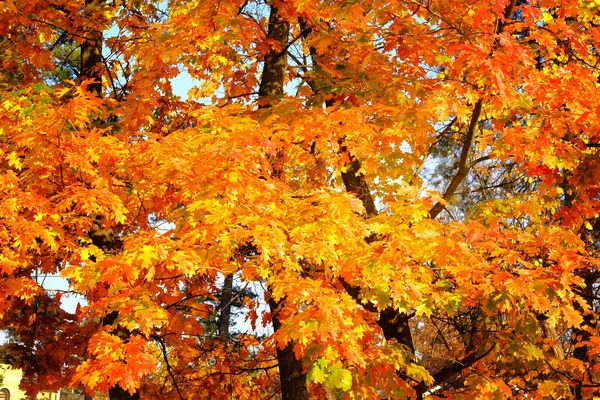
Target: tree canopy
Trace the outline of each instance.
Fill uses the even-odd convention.
[[[4,0],[0,5],[0,327],[11,335],[4,351],[24,370],[27,392],[72,387],[118,399],[213,399],[544,398],[589,398],[600,392],[600,335],[598,331],[600,223],[600,1],[562,0],[228,0]],[[48,290],[43,277],[59,275],[69,281],[69,291]],[[62,297],[76,294],[85,299],[73,314],[61,308]],[[173,80],[188,76],[187,97],[175,94]]]

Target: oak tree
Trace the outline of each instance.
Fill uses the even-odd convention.
[[[13,361],[24,369],[27,392],[70,387],[109,395],[111,399],[160,398],[466,398],[590,398],[600,392],[598,309],[599,193],[600,3],[595,1],[513,0],[470,2],[463,0],[231,0],[125,0],[5,0],[0,6],[0,326],[10,332],[9,352]],[[44,277],[59,275],[70,282],[66,293],[46,286]],[[74,312],[64,311],[63,300],[74,293],[85,299]],[[175,84],[185,75],[188,94],[180,95]]]

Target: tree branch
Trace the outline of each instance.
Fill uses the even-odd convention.
[[[469,126],[465,136],[465,140],[463,146],[459,162],[458,171],[448,186],[444,194],[443,198],[445,201],[449,201],[462,181],[465,179],[473,163],[469,164],[468,161],[469,154],[474,140],[475,132],[481,114],[483,102],[480,98],[475,104]],[[445,207],[444,203],[438,202],[433,206],[429,212],[430,218],[435,219]]]
[[[348,295],[349,294],[356,302],[356,303],[361,305],[366,310],[371,312],[378,313],[379,309],[371,302],[363,303],[360,297],[360,287],[354,286],[349,283],[343,278],[339,276],[339,280]]]
[[[168,360],[168,358],[166,346],[161,337],[154,337],[155,340],[157,340],[161,347],[162,351],[163,358],[165,362],[165,365],[167,369],[168,373],[171,378],[178,395],[181,400],[185,400],[181,393],[171,366]]]
[[[454,362],[451,365],[443,367],[440,371],[432,375],[434,381],[434,385],[438,385],[446,382],[464,369],[469,367],[485,357],[494,349],[495,345],[494,343],[489,349],[482,353],[474,352],[463,358]],[[423,395],[427,388],[424,383],[420,383],[415,389],[419,395]]]

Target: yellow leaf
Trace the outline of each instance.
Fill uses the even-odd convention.
[[[17,170],[21,170],[22,168],[22,164],[21,160],[18,155],[14,152],[10,152],[7,157],[8,162],[9,166],[16,168]]]
[[[553,19],[552,15],[546,12],[545,11],[542,15],[542,21],[544,22],[548,22],[553,20]]]
[[[159,258],[155,247],[147,245],[146,245],[142,247],[142,253],[136,258],[141,261],[143,267],[148,267],[152,265],[153,264],[153,260],[158,260]]]

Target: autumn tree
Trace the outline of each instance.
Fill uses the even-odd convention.
[[[598,313],[598,165],[599,5],[594,2],[421,0],[383,1],[201,1],[7,0],[0,5],[0,189],[0,327],[11,331],[10,355],[24,370],[28,392],[69,386],[109,395],[111,399],[158,398],[404,398],[484,396],[492,398],[593,397],[600,384]],[[61,292],[44,289],[44,275],[62,275],[85,301],[73,314],[61,308]],[[187,96],[176,96],[173,81],[182,74],[189,78]],[[248,327],[244,332],[231,329],[235,318]],[[232,318],[232,307],[243,314]]]

